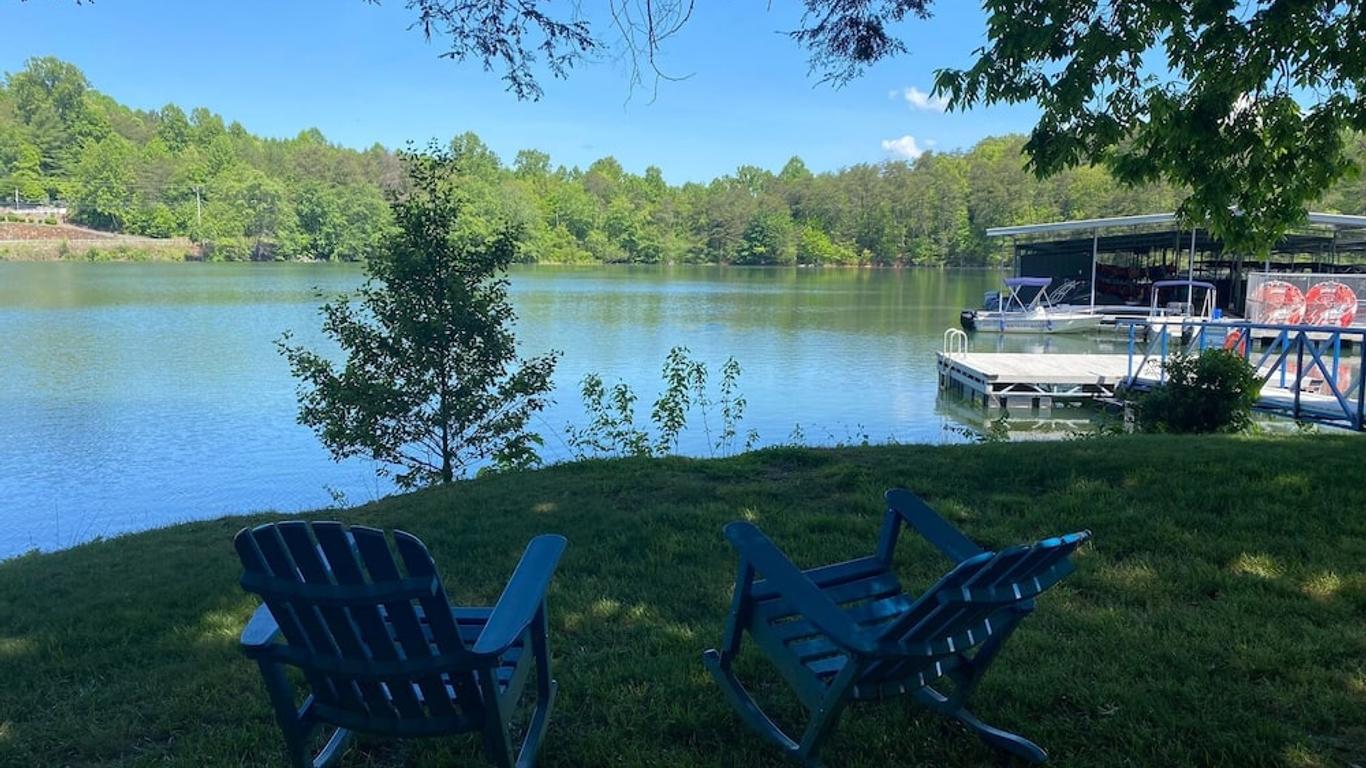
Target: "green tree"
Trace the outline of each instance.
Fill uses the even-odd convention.
[[[41,163],[41,155],[37,147],[27,143],[21,143],[17,148],[6,186],[14,189],[22,198],[33,200],[46,198],[47,190],[42,176]]]
[[[167,104],[158,112],[156,132],[171,152],[179,152],[190,144],[192,130],[188,118],[182,109],[174,104]]]
[[[101,228],[118,229],[133,210],[133,191],[134,177],[132,165],[133,151],[128,142],[118,135],[111,135],[97,142],[87,143],[80,154],[76,172],[76,193],[77,217],[81,220]]]
[[[796,251],[796,262],[805,265],[838,265],[855,263],[857,257],[853,250],[847,246],[832,241],[828,234],[813,225],[809,224],[802,228],[797,240]]]
[[[396,227],[382,251],[366,263],[367,282],[354,297],[343,297],[322,306],[324,333],[341,348],[345,359],[339,368],[326,356],[281,339],[281,347],[300,386],[300,422],[314,429],[336,459],[364,455],[394,468],[396,481],[404,488],[432,482],[450,482],[482,459],[519,466],[534,460],[538,437],[527,428],[531,416],[545,406],[558,353],[518,361],[505,270],[515,257],[521,233],[507,222],[484,217],[469,206],[460,187],[456,154],[433,145],[425,152],[402,155],[412,188],[392,204]]]
[[[754,265],[775,264],[790,264],[795,261],[796,251],[792,235],[792,224],[790,218],[785,210],[761,210],[751,218],[744,232],[735,260],[736,264]]]

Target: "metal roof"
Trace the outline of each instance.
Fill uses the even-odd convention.
[[[1179,222],[1175,213],[1147,214],[1109,217],[1003,227],[988,228],[985,233],[990,237],[998,237],[1078,231],[1096,231],[1113,228],[1152,225],[1173,224]],[[1366,229],[1366,216],[1309,212],[1306,219],[1310,225],[1330,227],[1336,229]]]

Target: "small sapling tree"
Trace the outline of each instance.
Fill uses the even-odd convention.
[[[278,343],[299,383],[299,422],[314,429],[336,460],[362,455],[377,460],[402,488],[454,480],[478,462],[489,460],[502,467],[518,467],[536,464],[540,438],[526,427],[530,418],[546,405],[558,352],[522,360],[517,355],[505,270],[516,256],[521,229],[489,204],[470,201],[460,180],[456,156],[434,144],[425,151],[401,153],[410,188],[390,201],[396,224],[379,253],[366,263],[366,281],[355,295],[338,297],[322,306],[323,332],[338,345],[345,359],[339,365],[321,353],[293,344],[288,333]]]

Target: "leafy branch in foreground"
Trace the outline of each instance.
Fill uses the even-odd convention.
[[[1307,205],[1335,181],[1356,169],[1346,156],[1347,130],[1366,130],[1366,49],[1360,42],[1366,11],[1359,2],[1258,0],[1248,3],[1169,0],[1162,2],[1103,2],[1099,0],[986,0],[988,39],[971,68],[938,71],[935,91],[947,95],[952,109],[997,103],[1037,103],[1042,113],[1024,149],[1040,177],[1089,162],[1104,163],[1120,181],[1136,184],[1163,179],[1190,191],[1180,210],[1187,221],[1214,230],[1232,251],[1258,256],[1292,227],[1302,223]]]
[[[606,456],[661,456],[674,453],[693,413],[700,417],[709,455],[729,455],[738,450],[751,450],[758,441],[756,430],[749,430],[740,444],[739,424],[743,421],[747,401],[737,388],[742,366],[732,357],[723,364],[715,395],[711,391],[708,368],[704,362],[693,360],[687,347],[677,346],[670,350],[661,371],[664,389],[652,405],[649,417],[654,433],[636,423],[635,406],[639,398],[627,383],[619,382],[609,388],[597,373],[587,373],[580,384],[586,417],[584,427],[567,427],[567,442],[576,459]],[[719,411],[718,431],[713,434],[710,421],[713,411]]]
[[[278,343],[299,383],[299,422],[314,429],[336,459],[362,455],[399,468],[395,478],[400,487],[451,481],[479,462],[491,460],[498,466],[523,467],[537,463],[540,438],[526,428],[530,417],[546,406],[558,352],[519,361],[512,326],[516,319],[507,295],[506,269],[516,255],[521,227],[467,200],[468,186],[460,183],[455,154],[434,144],[425,152],[406,152],[402,157],[412,189],[391,202],[396,226],[381,253],[366,263],[367,281],[355,296],[342,296],[322,306],[323,332],[341,348],[346,360],[340,368],[324,355],[291,343],[289,333]]]

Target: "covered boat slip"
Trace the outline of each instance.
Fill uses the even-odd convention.
[[[1204,229],[1182,229],[1174,212],[1056,222],[987,229],[988,236],[1013,239],[1015,276],[1051,277],[1057,285],[1072,280],[1078,289],[1057,303],[1095,307],[1110,316],[1148,315],[1154,283],[1171,280],[1196,280],[1213,285],[1222,311],[1245,316],[1249,292],[1248,279],[1255,273],[1313,273],[1319,276],[1366,273],[1366,216],[1309,213],[1305,227],[1283,238],[1265,258],[1256,260],[1226,251],[1223,242]],[[1191,304],[1195,296],[1184,297]]]

